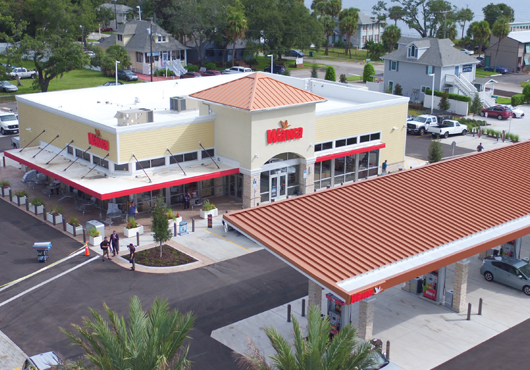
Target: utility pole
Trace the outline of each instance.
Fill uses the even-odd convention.
[[[152,71],[153,65],[153,50],[152,46],[153,32],[153,24],[151,21],[150,26],[149,32],[150,42],[150,81],[153,82],[153,69]]]
[[[114,31],[116,31],[118,27],[117,24],[117,0],[114,0],[115,14],[115,26]]]
[[[449,12],[451,12],[451,10],[447,10],[445,11],[439,11],[439,13],[443,13],[444,15],[444,40],[446,37],[446,14]]]

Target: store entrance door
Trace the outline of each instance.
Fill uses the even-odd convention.
[[[270,176],[270,196],[271,200],[278,200],[285,199],[287,194],[286,195],[287,183],[287,173],[281,173],[279,174],[274,174]]]

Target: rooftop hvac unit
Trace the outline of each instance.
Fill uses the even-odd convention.
[[[181,112],[179,111],[185,111],[186,109],[186,99],[183,97],[170,97],[170,109]]]

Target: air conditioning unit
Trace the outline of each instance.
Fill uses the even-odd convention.
[[[180,112],[186,110],[186,99],[183,97],[170,97],[170,109],[176,111]]]

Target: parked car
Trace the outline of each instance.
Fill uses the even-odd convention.
[[[213,76],[222,75],[222,73],[220,71],[216,70],[207,70],[203,72],[198,72],[203,76],[205,77],[209,76]]]
[[[495,281],[523,291],[526,295],[530,295],[530,267],[528,262],[509,257],[491,257],[483,260],[483,264],[480,270],[480,272],[488,282]]]
[[[496,66],[495,68],[492,66],[486,66],[488,67],[484,67],[484,71],[488,71],[500,73],[502,74],[509,73],[509,71],[508,69],[501,66]]]
[[[374,364],[370,366],[366,367],[362,367],[361,370],[402,370],[402,368],[387,360],[383,354],[377,350],[372,351],[373,355]]]
[[[284,66],[280,65],[274,65],[273,68],[273,73],[276,74],[282,74],[286,71],[285,70]],[[269,74],[271,71],[271,67],[269,66],[264,69],[264,72],[268,72]]]
[[[524,116],[524,112],[520,109],[518,109],[514,107],[511,105],[507,105],[501,104],[501,106],[509,108],[512,112],[513,113],[513,117],[517,118],[521,118]]]
[[[2,134],[15,133],[19,133],[19,123],[17,118],[14,113],[0,110],[0,133]]]
[[[485,64],[484,65],[484,60],[479,60],[479,62],[476,66],[476,68],[483,68]]]
[[[122,79],[128,81],[136,81],[138,80],[138,76],[130,70],[118,70],[118,79]]]
[[[474,53],[474,51],[463,48],[459,50],[462,51],[469,55],[473,55]]]
[[[104,27],[106,28],[101,28],[101,32],[112,32],[113,30],[113,28],[111,27]]]
[[[181,79],[192,78],[202,77],[202,75],[198,72],[186,72],[180,76]]]
[[[112,86],[123,85],[123,83],[118,81],[116,85],[116,81],[109,81],[100,86]]]
[[[235,66],[228,69],[224,69],[226,70],[222,71],[222,74],[226,74],[243,73],[252,72],[252,69],[250,68]]]
[[[8,73],[11,77],[11,79],[15,79],[17,75],[22,79],[27,78],[35,78],[37,75],[37,71],[31,70],[27,70],[26,68],[18,67],[12,67],[11,72]]]
[[[295,49],[292,49],[288,51],[285,53],[288,57],[289,56],[301,58],[305,56],[305,54],[304,53],[300,51]]]
[[[21,369],[22,370],[44,370],[49,369],[57,365],[60,365],[60,361],[58,355],[54,352],[48,352],[39,354],[26,359]]]
[[[488,116],[489,117],[495,117],[500,120],[505,119],[507,119],[513,115],[511,109],[504,106],[498,105],[490,107],[487,108],[483,108],[480,114],[482,117],[486,116],[486,112]]]
[[[18,91],[18,87],[14,85],[8,81],[0,81],[0,90],[4,92],[14,92]]]

